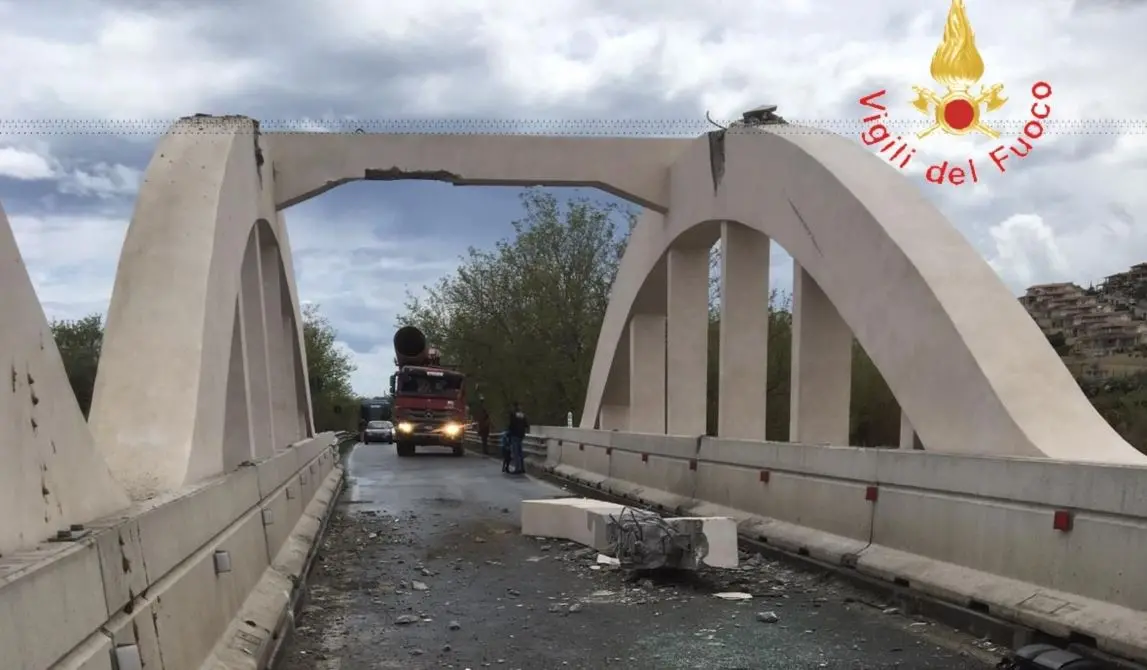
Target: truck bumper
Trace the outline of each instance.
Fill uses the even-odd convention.
[[[463,439],[463,434],[452,437],[446,435],[442,433],[397,433],[394,441],[419,446],[446,446],[453,447],[461,444]]]

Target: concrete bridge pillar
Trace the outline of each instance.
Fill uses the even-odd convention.
[[[836,308],[810,274],[794,260],[790,435],[790,441],[811,444],[848,445],[851,389],[852,333]]]
[[[629,431],[629,405],[602,405],[599,417],[599,426],[601,430],[612,431],[612,430],[623,431]]]
[[[770,239],[760,232],[735,222],[724,222],[722,226],[721,311],[719,361],[718,435],[723,438],[765,440],[769,323],[768,316]]]
[[[666,316],[657,314],[634,314],[629,325],[630,345],[630,391],[629,430],[633,432],[666,434]]]
[[[606,385],[601,405],[598,410],[597,425],[600,430],[630,431],[630,396],[632,383],[630,379],[630,338],[627,333],[619,343],[614,355],[614,371]]]
[[[710,246],[670,249],[667,260],[667,343],[666,364],[668,379],[666,391],[667,415],[667,433],[677,435],[703,435],[706,431],[708,343],[708,287]]]

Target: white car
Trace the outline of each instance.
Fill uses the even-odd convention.
[[[394,438],[394,428],[392,423],[388,421],[371,421],[366,424],[363,438],[363,442],[368,444],[373,442],[392,443]]]

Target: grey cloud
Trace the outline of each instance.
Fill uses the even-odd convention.
[[[881,33],[889,39],[904,39],[920,32],[932,35],[941,35],[945,15],[946,7],[937,6],[917,9],[899,9],[888,12]]]
[[[1079,163],[1093,159],[1109,152],[1114,149],[1119,139],[1117,135],[1109,134],[1098,134],[1094,135],[1065,135],[1058,137],[1056,142],[1041,143],[1037,140],[1031,142],[1033,148],[1028,156],[1023,159],[1023,167],[1027,170],[1035,170],[1050,166],[1061,168],[1066,164]]]
[[[1072,4],[1072,11],[1075,13],[1083,13],[1091,11],[1104,10],[1132,10],[1147,7],[1147,0],[1075,0]]]

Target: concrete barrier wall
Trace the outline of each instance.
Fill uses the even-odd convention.
[[[914,451],[836,447],[626,433],[547,427],[535,431],[547,437],[548,468],[558,475],[667,508],[697,514],[729,514],[739,519],[742,533],[792,551],[920,589],[932,595],[1063,637],[1081,634],[1094,638],[1102,650],[1147,661],[1147,579],[1142,578],[1147,559],[1147,467],[1084,464],[1038,459],[977,457]]]
[[[133,666],[130,659],[137,658],[147,670],[195,670],[199,668],[256,668],[274,648],[297,579],[305,570],[311,547],[342,480],[335,434],[327,433],[299,443],[271,457],[173,495],[137,504],[120,514],[82,527],[71,540],[45,543],[30,551],[0,557],[0,649],[5,670],[43,670],[50,667],[100,670]],[[112,660],[118,654],[124,659],[119,667]]]

